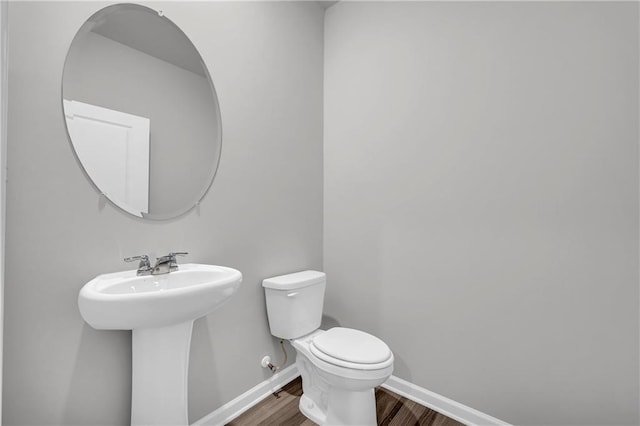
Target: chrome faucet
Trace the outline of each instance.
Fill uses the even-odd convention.
[[[172,252],[167,255],[157,258],[155,266],[152,268],[151,275],[155,275],[166,274],[178,270],[178,266],[176,256],[186,256],[189,252]]]
[[[153,268],[151,267],[148,255],[140,255],[136,256],[124,258],[124,262],[132,262],[138,260],[140,261],[138,266],[137,273],[138,276],[144,275],[148,275],[152,274]]]

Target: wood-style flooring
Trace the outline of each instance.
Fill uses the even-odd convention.
[[[278,393],[278,397],[271,395],[228,424],[228,426],[265,426],[269,425],[286,426],[312,426],[316,424],[305,417],[298,409],[299,400],[302,393],[302,385],[300,377],[286,385]],[[377,413],[378,425],[391,426],[413,426],[417,425],[424,426],[462,426],[462,424],[456,421],[383,388],[376,388],[375,392],[377,407]]]

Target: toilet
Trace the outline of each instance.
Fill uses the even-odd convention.
[[[263,283],[266,298],[267,312],[271,334],[279,338],[289,340],[297,352],[296,364],[302,378],[303,393],[299,406],[301,412],[312,421],[321,425],[331,425],[368,426],[377,424],[374,388],[385,382],[392,374],[394,358],[390,349],[382,340],[365,332],[349,328],[337,327],[324,331],[319,329],[322,317],[326,275],[322,272],[309,270],[265,279]]]

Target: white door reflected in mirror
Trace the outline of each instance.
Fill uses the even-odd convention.
[[[131,214],[140,217],[149,212],[149,147],[150,119],[85,103],[64,99],[64,107],[66,123],[75,150],[86,171],[103,194],[119,207]]]

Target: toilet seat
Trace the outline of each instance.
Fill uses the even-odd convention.
[[[333,365],[350,369],[365,370],[377,370],[386,368],[393,363],[393,356],[391,350],[382,340],[363,331],[340,327],[336,327],[314,336],[309,345],[310,352],[319,359]]]

